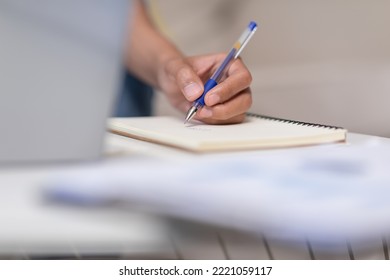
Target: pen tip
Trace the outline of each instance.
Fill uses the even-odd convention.
[[[195,114],[197,110],[197,107],[193,107],[195,106],[191,107],[186,116],[184,123],[185,124],[192,119],[192,118]]]

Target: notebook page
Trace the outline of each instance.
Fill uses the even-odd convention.
[[[140,118],[116,118],[110,120],[109,127],[112,131],[132,137],[139,138],[146,140],[178,146],[184,148],[203,151],[212,150],[237,149],[246,148],[267,148],[302,145],[315,144],[336,141],[340,141],[345,139],[345,130],[339,129],[332,129],[320,127],[312,127],[254,117],[247,117],[246,121],[240,124],[224,125],[209,125],[198,122],[193,122],[184,126],[183,120],[170,117],[142,117]]]

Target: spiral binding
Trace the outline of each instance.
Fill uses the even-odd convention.
[[[285,123],[289,123],[297,125],[312,127],[324,128],[337,130],[338,129],[344,129],[341,127],[328,125],[312,123],[305,122],[294,120],[279,118],[263,115],[253,113],[249,113],[249,112],[245,114],[249,117],[254,117],[269,120],[281,122]]]

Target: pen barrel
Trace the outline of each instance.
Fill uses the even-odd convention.
[[[231,62],[234,60],[235,55],[237,51],[235,48],[232,48],[229,52],[225,59],[224,59],[222,63],[215,72],[210,79],[212,79],[215,81],[219,82],[229,67]]]
[[[205,99],[204,101],[205,96],[207,93],[209,91],[217,85],[217,83],[214,79],[210,79],[205,83],[204,88],[204,92],[202,94],[195,103],[194,106],[198,107],[197,108],[205,106]]]

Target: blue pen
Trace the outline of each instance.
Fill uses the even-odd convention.
[[[192,106],[189,110],[186,116],[185,123],[191,120],[196,113],[199,108],[204,107],[205,103],[204,99],[207,92],[217,85],[219,81],[223,75],[230,65],[232,61],[238,57],[246,45],[254,34],[257,28],[257,24],[255,22],[251,21],[245,30],[233,46],[226,57],[222,63],[209,80],[205,83],[204,87],[204,91],[202,95],[194,102]]]

